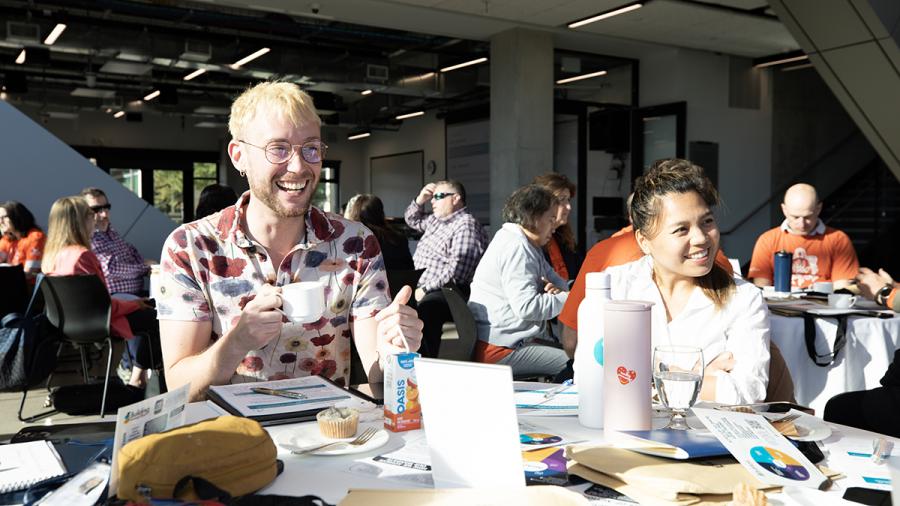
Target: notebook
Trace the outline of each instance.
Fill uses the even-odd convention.
[[[41,440],[0,446],[0,494],[25,489],[37,483],[66,474],[66,470],[61,458],[50,441]]]
[[[620,431],[634,438],[616,445],[640,453],[667,458],[681,460],[731,455],[726,447],[713,435],[707,431],[703,433],[696,430],[685,430],[657,429],[644,431]]]
[[[435,488],[512,488],[525,486],[525,478],[515,406],[511,369],[507,366],[420,358],[415,358],[415,367],[424,426],[430,454]]]

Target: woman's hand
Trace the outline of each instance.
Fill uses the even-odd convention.
[[[728,372],[732,371],[736,362],[732,353],[733,352],[725,351],[716,356],[711,362],[706,365],[700,398],[707,401],[715,401],[716,396],[717,374],[719,371]]]
[[[560,288],[555,285],[545,277],[540,278],[545,284],[544,289],[543,287],[544,292],[553,295],[555,295],[566,290]]]

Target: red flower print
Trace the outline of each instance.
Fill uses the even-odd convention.
[[[345,338],[351,338],[352,336],[352,331],[348,328],[341,332],[341,336]]]
[[[333,237],[340,237],[344,233],[345,229],[344,225],[341,221],[337,220],[329,220],[330,225],[334,230]]]
[[[344,374],[343,376],[333,380],[337,385],[343,387],[345,384],[345,380],[344,376],[348,375],[350,371],[345,369]]]
[[[335,334],[322,334],[322,335],[312,338],[311,341],[315,346],[326,346],[332,342],[335,338]]]
[[[317,374],[320,374],[325,377],[331,378],[335,374],[337,367],[337,363],[333,360],[326,360],[321,363],[321,371]]]
[[[364,259],[360,259],[357,263],[356,267],[355,268],[357,272],[362,273],[366,272],[369,266],[370,262],[369,260]]]
[[[353,236],[346,239],[343,245],[343,251],[348,254],[358,254],[362,252],[364,248],[364,242],[362,237],[357,236]]]
[[[311,376],[312,375],[318,375],[322,372],[323,368],[323,363],[319,362],[315,362],[310,371]]]
[[[260,371],[263,367],[263,361],[261,357],[253,356],[247,356],[242,360],[241,365],[249,371]]]
[[[176,244],[181,248],[186,248],[188,244],[187,243],[186,231],[183,229],[178,229],[173,235],[172,237]]]
[[[190,257],[186,251],[181,251],[176,254],[173,250],[169,250],[169,254],[171,259],[175,265],[191,274],[192,270],[190,263]]]
[[[374,235],[370,235],[365,238],[364,244],[364,248],[360,256],[363,258],[371,258],[379,254],[381,250],[380,245],[377,239]]]
[[[299,364],[299,368],[304,371],[311,372],[316,365],[316,361],[312,358],[304,358]]]
[[[353,272],[348,272],[342,277],[341,282],[345,285],[349,286],[353,283],[355,275]]]
[[[246,260],[237,258],[231,259],[220,255],[216,255],[210,260],[203,258],[199,260],[201,264],[212,272],[216,276],[229,278],[232,277],[239,277],[247,264]]]
[[[279,360],[282,364],[286,364],[293,363],[297,361],[297,355],[294,353],[283,353],[279,358]]]
[[[319,330],[323,328],[327,323],[328,319],[323,316],[318,320],[311,323],[304,323],[302,327],[306,330]]]
[[[243,296],[239,299],[238,304],[239,308],[242,310],[245,308],[246,304],[253,300],[257,294],[253,293],[252,293],[247,295]]]
[[[319,213],[313,212],[309,213],[310,218],[316,238],[320,240],[326,240],[331,234],[328,220],[324,216]]]
[[[215,253],[218,249],[218,244],[213,238],[201,235],[194,239],[195,244],[196,248],[202,251],[207,251],[211,253]]]

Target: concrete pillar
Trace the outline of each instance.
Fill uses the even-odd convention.
[[[490,186],[491,230],[496,231],[502,223],[501,212],[506,198],[518,187],[531,181],[535,176],[553,170],[553,38],[551,33],[515,28],[491,37],[491,53]]]

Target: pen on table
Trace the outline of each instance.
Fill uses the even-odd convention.
[[[295,399],[306,399],[305,395],[300,393],[286,390],[282,390],[262,387],[255,387],[251,389],[251,391],[258,394],[277,396]]]
[[[551,398],[556,395],[566,390],[573,384],[573,380],[571,379],[565,381],[561,384],[555,388],[551,389],[544,393],[544,398],[547,399]]]

